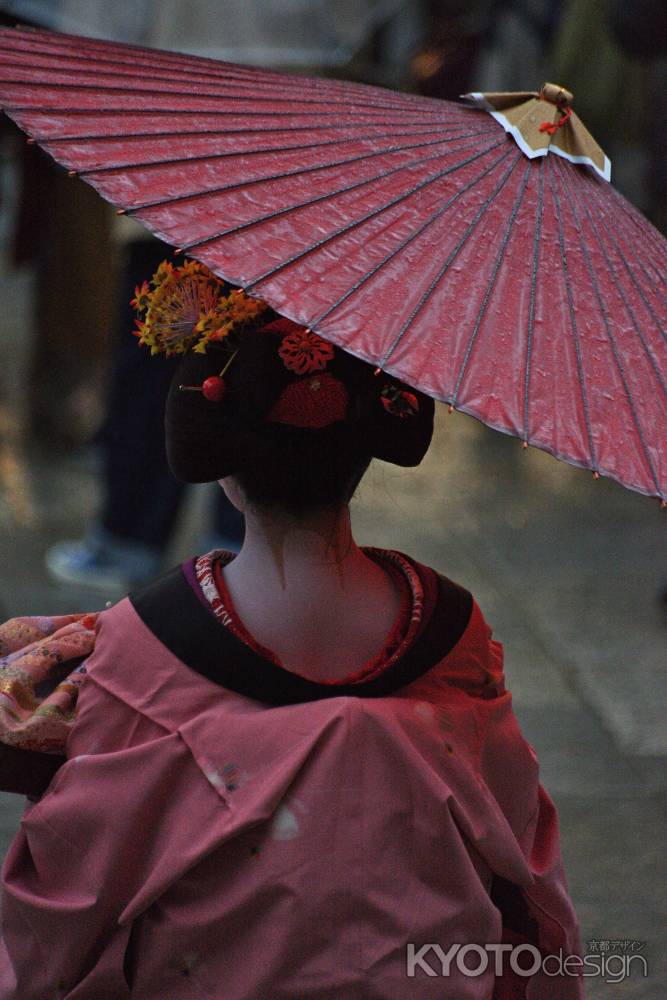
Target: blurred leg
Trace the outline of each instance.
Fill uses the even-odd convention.
[[[153,239],[129,244],[127,267],[121,286],[121,306],[118,327],[119,331],[106,418],[98,439],[103,451],[104,499],[99,521],[101,529],[108,534],[149,546],[161,552],[168,543],[184,493],[184,486],[173,478],[167,463],[164,436],[164,408],[169,385],[178,362],[177,358],[154,357],[131,335],[135,315],[129,304],[137,284],[151,276],[157,266],[170,252],[166,246]]]
[[[164,436],[164,408],[169,385],[178,360],[154,357],[131,335],[135,318],[130,303],[136,285],[150,277],[162,259],[171,255],[168,247],[152,238],[128,244],[126,263],[119,290],[117,332],[105,420],[97,439],[102,455],[102,505],[97,519],[82,542],[62,542],[50,549],[46,558],[48,569],[60,580],[103,587],[125,587],[156,574],[177,518],[185,487],[172,476],[167,463]]]

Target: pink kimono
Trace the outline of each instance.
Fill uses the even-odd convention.
[[[3,868],[4,892],[0,949],[0,1000],[114,1000],[130,996],[148,1000],[490,1000],[501,995],[539,1000],[582,1000],[582,980],[578,976],[512,972],[495,979],[500,941],[524,941],[525,958],[580,954],[577,924],[565,882],[554,806],[539,783],[536,755],[521,735],[503,684],[502,652],[469,592],[411,560],[423,586],[423,605],[409,636],[380,666],[338,683],[308,681],[261,654],[215,617],[189,563],[98,616],[74,616],[25,647],[15,645],[5,662],[23,681],[20,664],[49,648],[75,700],[76,712],[60,709],[60,723],[67,728],[66,757],[42,796],[29,803]],[[17,733],[28,724],[15,710],[0,728],[4,743],[22,745]],[[53,655],[61,638],[75,652]],[[67,654],[76,666],[76,679],[66,673]],[[23,742],[23,750],[58,750]],[[381,561],[394,555],[368,549]]]

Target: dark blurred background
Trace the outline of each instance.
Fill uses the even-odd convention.
[[[595,977],[586,985],[589,998],[661,1000],[664,995],[664,879],[665,669],[667,652],[665,512],[654,502],[529,449],[463,415],[440,413],[433,450],[416,473],[376,464],[354,504],[353,518],[360,541],[408,550],[472,589],[506,651],[506,669],[520,723],[540,756],[544,781],[559,807],[567,870],[589,950],[611,949],[618,940],[643,940],[650,973],[612,984]],[[612,182],[664,232],[667,225],[667,69],[665,3],[609,0],[438,1],[434,0],[116,0],[22,0],[0,3],[0,19],[254,64],[367,82],[451,100],[470,90],[536,90],[549,79],[574,91],[576,111],[612,161]],[[88,539],[106,500],[103,453],[109,442],[109,405],[133,414],[142,382],[118,381],[118,346],[126,331],[128,261],[161,252],[137,223],[119,218],[88,186],[66,174],[3,118],[0,128],[0,614],[75,612],[100,607],[123,591],[110,576],[107,584],[65,583],[47,572],[45,559],[64,538]],[[142,502],[150,514],[170,494],[169,528],[145,549],[163,565],[184,557],[210,536],[211,487],[196,488],[183,497],[172,484]],[[21,801],[3,795],[0,828],[2,851],[18,824]],[[149,402],[153,422],[161,422],[161,410]],[[140,439],[146,429],[141,421],[131,431]]]

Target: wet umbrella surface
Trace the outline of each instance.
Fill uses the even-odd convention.
[[[338,345],[499,430],[648,495],[667,499],[667,338],[665,332],[665,266],[667,241],[593,168],[551,153],[530,159],[498,120],[479,108],[356,84],[303,77],[49,32],[5,29],[0,32],[0,101],[5,111],[59,162],[156,235]],[[568,112],[543,100],[546,131],[568,136]]]

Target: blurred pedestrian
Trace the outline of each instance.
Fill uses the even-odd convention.
[[[157,573],[175,529],[184,498],[185,487],[170,473],[164,446],[164,409],[168,389],[177,361],[161,357],[156,365],[145,352],[139,352],[129,332],[135,324],[130,301],[136,287],[170,252],[163,242],[143,236],[125,242],[125,271],[120,284],[119,307],[112,372],[104,422],[97,439],[101,461],[101,509],[82,540],[58,542],[46,553],[46,566],[56,580],[98,588],[125,590]],[[243,537],[243,518],[222,494],[215,496],[210,525],[199,532],[204,548],[217,546],[238,551]]]

